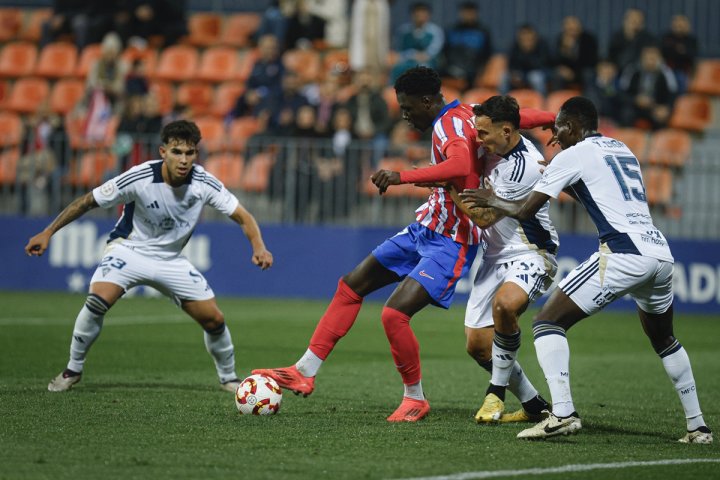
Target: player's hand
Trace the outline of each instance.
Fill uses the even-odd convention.
[[[494,197],[495,197],[494,192],[491,188],[481,188],[477,189],[466,189],[459,194],[464,204],[471,208],[478,207],[492,207],[491,202]]]
[[[376,187],[378,188],[381,195],[387,191],[388,187],[392,185],[400,185],[400,176],[399,172],[392,171],[388,170],[380,170],[371,175],[371,180]]]
[[[258,266],[263,270],[270,268],[273,264],[273,256],[268,250],[264,249],[253,253],[252,259],[252,263]]]
[[[51,237],[51,233],[45,230],[29,239],[28,244],[23,248],[28,256],[40,256],[47,250],[49,242]]]

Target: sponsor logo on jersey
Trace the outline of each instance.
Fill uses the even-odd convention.
[[[433,277],[428,274],[423,270],[422,269],[419,273],[419,275],[430,279],[433,280],[434,280],[434,277]]]
[[[151,209],[159,209],[159,205],[157,201],[158,200],[154,200],[154,201],[150,203],[150,204],[146,206],[146,208]]]

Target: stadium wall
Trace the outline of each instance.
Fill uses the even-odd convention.
[[[250,263],[251,250],[240,228],[230,223],[200,223],[186,249],[185,254],[207,278],[216,294],[228,296],[325,299],[332,295],[339,277],[350,270],[378,244],[398,230],[393,228],[366,228],[279,226],[262,226],[265,240],[275,259],[275,266],[263,273]],[[26,257],[22,250],[28,238],[46,226],[50,220],[7,217],[0,217],[0,263],[2,270],[0,277],[0,290],[33,290],[83,292],[102,254],[109,231],[114,227],[112,221],[91,219],[78,221],[66,227],[56,234],[47,253],[39,259]],[[720,313],[720,241],[671,240],[671,246],[676,259],[675,280],[675,312]],[[597,249],[597,238],[593,236],[562,234],[558,278],[563,276]],[[456,303],[466,301],[471,284],[468,277],[459,282]],[[634,303],[626,299],[615,303],[611,308],[634,309]],[[388,288],[373,295],[370,299],[383,300],[390,293]],[[158,295],[154,290],[136,289],[129,294]]]

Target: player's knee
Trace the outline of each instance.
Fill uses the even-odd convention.
[[[202,319],[199,323],[201,323],[203,329],[209,332],[224,328],[225,321],[223,313],[218,309],[214,309],[214,311],[206,317]]]
[[[517,323],[518,309],[516,303],[511,299],[501,295],[494,298],[493,303],[493,319],[500,322],[504,327],[516,327]]]
[[[485,342],[479,341],[476,339],[468,339],[466,343],[466,350],[469,356],[470,356],[478,362],[481,363],[486,362],[491,360],[492,356],[492,344],[485,344]]]

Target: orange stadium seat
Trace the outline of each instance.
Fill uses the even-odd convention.
[[[703,132],[711,122],[712,106],[708,97],[700,94],[687,94],[679,97],[673,107],[673,111],[668,126],[672,128],[676,128],[686,130],[693,132]]]
[[[0,42],[6,42],[17,38],[22,24],[22,10],[15,8],[0,8]]]
[[[194,119],[194,121],[200,130],[202,137],[201,146],[207,151],[212,153],[221,150],[225,142],[225,128],[222,120],[211,116],[202,116]]]
[[[0,184],[8,185],[15,183],[16,177],[17,164],[20,156],[19,148],[10,148],[0,152]]]
[[[117,167],[117,159],[113,154],[104,149],[94,149],[81,154],[80,158],[71,163],[70,170],[66,178],[66,182],[74,186],[92,187],[101,184],[107,178],[115,174]]]
[[[484,88],[474,88],[467,91],[463,94],[463,102],[470,104],[480,104],[492,96],[499,95],[498,91],[494,89]]]
[[[0,53],[0,76],[5,77],[23,77],[32,74],[36,64],[38,52],[36,46],[27,42],[14,42],[6,45]]]
[[[241,190],[260,193],[266,191],[269,187],[272,169],[275,163],[275,155],[271,152],[261,152],[254,155],[245,166],[244,172],[240,186]]]
[[[204,51],[201,57],[200,64],[196,79],[211,82],[218,83],[231,80],[236,77],[239,64],[239,58],[236,50],[232,48],[219,46],[210,48]]]
[[[143,61],[144,67],[146,77],[152,78],[156,69],[158,60],[158,54],[157,50],[151,49],[139,49],[132,47],[128,47],[120,56],[131,66],[137,60]]]
[[[169,82],[159,81],[152,81],[149,85],[149,92],[157,98],[159,109],[162,114],[168,114],[172,109],[175,102],[175,97],[173,87]]]
[[[259,27],[261,19],[260,15],[255,13],[239,13],[234,14],[227,18],[224,30],[221,37],[220,43],[234,47],[245,47],[249,45],[251,36]]]
[[[75,72],[77,61],[77,51],[75,46],[69,43],[61,42],[57,42],[46,45],[41,51],[35,70],[35,74],[43,77],[58,78],[72,76]]]
[[[675,129],[664,129],[656,131],[652,135],[648,155],[648,162],[653,165],[659,165],[680,168],[689,160],[692,146],[690,136],[686,131]]]
[[[154,73],[154,77],[161,80],[167,80],[177,82],[186,81],[191,79],[195,76],[198,65],[198,52],[194,47],[186,45],[175,45],[164,49],[160,55],[158,64]]]
[[[5,147],[19,145],[22,139],[23,125],[21,118],[18,114],[11,112],[3,111],[5,112],[0,112],[0,146]]]
[[[230,153],[221,153],[212,155],[205,161],[205,169],[215,176],[229,189],[239,189],[241,185],[244,163],[242,156]]]
[[[542,95],[537,91],[530,89],[516,89],[508,92],[508,94],[516,99],[521,108],[527,108],[542,109],[544,105],[545,101]]]
[[[631,150],[641,164],[647,162],[648,133],[644,130],[630,127],[631,128],[619,128],[613,133],[613,137],[622,142]]]
[[[93,44],[85,47],[82,52],[74,75],[83,78],[84,78],[89,74],[91,68],[98,60],[102,56],[100,44]]]
[[[40,78],[22,78],[16,81],[11,91],[7,101],[2,107],[20,113],[30,113],[35,112],[41,103],[48,98],[49,92],[49,84],[47,80]]]
[[[215,91],[213,102],[210,109],[210,113],[218,117],[223,117],[229,113],[234,107],[238,98],[243,94],[245,87],[241,82],[231,81],[220,84]]]
[[[329,75],[333,73],[344,73],[348,72],[350,68],[349,63],[349,54],[347,49],[339,49],[337,50],[329,51],[324,54],[323,61],[323,72],[320,72],[324,75]]]
[[[241,57],[239,66],[237,74],[237,79],[241,81],[247,80],[251,73],[254,66],[255,62],[259,55],[258,50],[256,49],[251,49],[244,52]]]
[[[710,95],[720,95],[720,60],[713,59],[699,61],[693,78],[690,84],[689,90],[692,92]]]
[[[2,106],[7,99],[9,95],[11,89],[10,82],[7,80],[0,80],[0,107],[3,107]]]
[[[400,157],[387,157],[380,160],[377,167],[372,170],[385,170],[402,171],[412,169],[412,165],[406,158]],[[405,197],[410,196],[410,187],[414,185],[406,184],[391,186],[383,195],[390,197]],[[370,179],[372,172],[365,172],[364,177],[365,179],[362,186],[363,193],[368,196],[378,196],[378,190]]]
[[[259,132],[260,126],[258,120],[253,117],[241,117],[232,121],[229,128],[228,137],[229,138],[228,145],[232,151],[244,151],[246,145],[249,138]]]
[[[559,112],[561,106],[569,99],[582,94],[578,90],[566,89],[564,90],[559,90],[552,92],[548,95],[544,106],[545,110],[550,112],[555,113]]]
[[[210,109],[213,98],[213,88],[208,84],[203,82],[193,81],[181,83],[176,92],[177,103],[183,104],[191,107],[193,115],[205,115]]]
[[[320,56],[318,52],[314,50],[295,50],[287,50],[282,57],[283,64],[288,70],[294,72],[299,75],[301,79],[307,82],[312,82],[318,79],[320,75],[321,64],[320,60]]]
[[[494,54],[488,61],[481,75],[477,76],[480,79],[479,84],[474,86],[479,87],[497,89],[500,87],[504,75],[507,70],[507,57],[503,54]]]
[[[115,142],[119,119],[117,116],[113,116],[109,119],[104,139],[99,140],[89,140],[86,135],[86,119],[82,116],[69,114],[65,116],[65,128],[71,149],[77,149],[110,148]]]
[[[82,80],[74,79],[61,79],[53,85],[50,97],[50,109],[55,112],[63,115],[71,111],[84,95],[85,91],[85,85]]]
[[[462,95],[460,91],[454,88],[447,86],[441,85],[441,92],[445,99],[447,103],[449,103],[455,100],[461,100]]]
[[[667,206],[672,201],[672,189],[673,179],[671,169],[660,167],[648,167],[643,172],[643,177],[647,198],[648,204],[652,206],[657,205]]]
[[[217,44],[220,38],[222,27],[222,18],[219,14],[204,12],[191,14],[188,23],[189,34],[187,41],[192,45],[200,47],[206,47]]]
[[[400,107],[397,98],[395,90],[393,86],[386,86],[382,91],[382,95],[388,107],[388,110],[391,117],[400,117]]]
[[[28,13],[26,22],[19,35],[21,39],[34,43],[38,43],[40,41],[42,32],[42,24],[52,16],[52,9],[48,8],[32,9]]]

